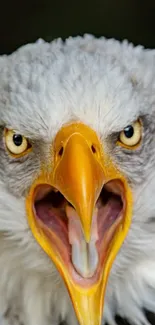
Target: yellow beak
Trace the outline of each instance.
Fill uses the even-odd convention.
[[[44,250],[50,257],[57,267],[66,284],[78,318],[80,325],[100,325],[101,323],[105,289],[111,267],[115,257],[125,238],[129,228],[132,214],[132,197],[131,192],[125,178],[121,175],[105,153],[103,147],[94,131],[81,123],[73,123],[62,128],[57,135],[53,145],[53,151],[54,156],[52,168],[43,169],[39,177],[32,186],[26,202],[28,218],[31,229],[34,236]],[[78,274],[72,263],[70,255],[64,259],[64,254],[67,250],[60,237],[53,229],[48,229],[38,220],[34,214],[34,205],[36,189],[44,184],[50,186],[61,193],[67,202],[71,204],[76,212],[76,217],[79,218],[79,223],[83,233],[80,235],[86,247],[91,246],[94,232],[94,225],[98,227],[98,219],[94,220],[96,205],[103,186],[109,182],[116,180],[121,183],[121,189],[125,204],[122,210],[122,214],[118,220],[110,227],[102,239],[96,238],[101,241],[100,250],[97,240],[95,243],[95,249],[98,255],[98,262],[92,277],[85,278]],[[119,186],[117,184],[117,191]]]
[[[90,238],[92,220],[92,216],[96,201],[99,195],[103,185],[104,177],[103,170],[96,156],[94,159],[97,154],[95,147],[91,148],[92,134],[90,136],[90,140],[89,139],[89,134],[86,138],[82,132],[72,132],[69,137],[64,141],[63,148],[64,151],[60,160],[56,166],[54,170],[53,177],[53,181],[54,185],[65,197],[74,207],[78,214],[80,218],[83,229],[85,236],[86,241],[89,242]],[[91,141],[89,145],[87,141]],[[95,152],[91,151],[95,149]]]

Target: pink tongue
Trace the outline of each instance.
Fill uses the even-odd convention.
[[[80,243],[81,240],[85,240],[84,235],[82,228],[80,219],[75,209],[67,205],[66,208],[66,214],[68,218],[68,227],[69,237],[69,241],[71,245],[75,243],[75,242]],[[96,242],[98,238],[97,223],[97,209],[96,209],[92,219],[92,225],[91,240]]]
[[[81,225],[80,219],[76,212],[72,207],[68,206],[66,208],[66,212],[68,219],[68,223],[69,241],[72,247],[72,252],[71,254],[72,262],[74,266],[78,273],[80,273],[82,277],[88,278],[92,276],[95,272],[98,264],[98,253],[96,247],[96,242],[98,238],[97,231],[97,209],[95,212],[93,216],[92,228],[91,239],[89,243],[86,243]]]
[[[84,239],[83,231],[82,230],[81,223],[76,212],[73,208],[69,207],[66,208],[66,212],[68,219],[68,226],[69,242],[72,246],[75,243],[80,243],[80,241]]]

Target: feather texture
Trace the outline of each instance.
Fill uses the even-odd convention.
[[[141,46],[135,47],[126,41],[122,43],[114,40],[99,39],[86,35],[85,37],[69,38],[64,44],[60,39],[49,44],[41,40],[33,44],[28,44],[9,56],[5,56],[0,59],[0,311],[2,318],[0,325],[57,325],[62,321],[66,321],[68,325],[76,325],[77,321],[66,289],[60,276],[52,263],[35,241],[28,226],[25,209],[25,197],[27,190],[38,173],[41,163],[49,158],[49,145],[62,124],[72,119],[77,119],[91,126],[96,131],[108,152],[121,171],[125,174],[131,185],[134,196],[134,207],[132,224],[127,237],[113,265],[108,282],[104,310],[103,324],[115,325],[115,314],[119,315],[135,325],[149,324],[144,312],[144,308],[155,313],[155,205],[154,201],[155,187],[155,147],[154,143],[155,131],[155,50],[144,50]],[[139,116],[144,118],[144,131],[143,144],[139,151],[134,153],[127,153],[113,144],[110,135],[120,131]],[[30,158],[26,158],[18,163],[13,161],[6,152],[3,137],[3,126],[17,130],[32,140],[34,144],[34,151]]]

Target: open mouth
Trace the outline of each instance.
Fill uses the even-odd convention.
[[[47,163],[42,163],[40,171],[36,179],[33,181],[27,194],[25,205],[28,222],[34,238],[56,267],[65,284],[72,302],[79,324],[84,325],[101,325],[107,283],[112,265],[128,233],[132,219],[133,199],[132,191],[125,176],[109,155],[104,150],[104,145],[100,140],[97,133],[88,126],[80,122],[75,121],[62,126],[53,140],[49,149],[49,155]]]
[[[112,180],[104,185],[95,206],[92,221],[91,236],[90,243],[86,243],[83,232],[80,220],[74,208],[64,197],[61,193],[51,186],[46,184],[41,184],[36,187],[34,195],[33,210],[37,225],[48,239],[52,248],[66,266],[74,282],[82,284],[83,282],[83,286],[88,286],[97,281],[100,274],[100,271],[106,260],[111,247],[111,243],[114,239],[117,228],[123,223],[126,206],[126,202],[124,194],[124,186],[120,180]]]

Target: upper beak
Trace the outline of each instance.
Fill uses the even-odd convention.
[[[88,129],[82,131],[86,131],[81,133],[81,130],[73,132],[73,125],[72,127],[71,134],[67,136],[67,139],[61,138],[61,142],[63,150],[62,155],[56,165],[54,169],[53,178],[53,184],[64,196],[72,205],[75,209],[79,217],[80,218],[86,241],[89,242],[90,238],[91,231],[92,217],[96,202],[97,199],[101,191],[104,181],[104,176],[103,169],[100,163],[98,148],[92,141],[92,131],[89,130],[89,134],[83,134],[88,132]]]
[[[132,207],[132,200],[130,190],[126,181],[113,165],[104,152],[101,144],[95,132],[88,127],[80,123],[73,123],[62,128],[57,135],[53,145],[54,160],[53,161],[52,171],[43,172],[33,185],[27,199],[27,209],[30,226],[35,237],[40,244],[54,262],[65,280],[70,295],[79,321],[81,325],[101,325],[104,294],[109,272],[113,261],[128,231],[131,219]],[[49,184],[59,191],[72,206],[76,210],[76,215],[79,219],[78,228],[82,230],[81,236],[84,246],[89,248],[93,243],[93,253],[97,248],[92,239],[95,231],[92,227],[98,223],[93,220],[95,213],[96,202],[105,183],[115,179],[120,179],[124,186],[125,194],[127,198],[125,210],[125,218],[121,227],[117,231],[114,241],[113,239],[107,248],[107,238],[103,239],[102,248],[105,254],[103,264],[103,257],[99,255],[99,261],[92,279],[88,279],[80,278],[76,271],[71,272],[69,268],[59,257],[51,243],[43,231],[38,231],[38,226],[34,220],[34,216],[32,212],[32,204],[30,204],[34,199],[34,192],[37,185],[44,183]],[[62,245],[57,237],[54,237],[60,246]],[[83,254],[83,246],[80,246],[81,254]],[[104,251],[104,245],[106,248]]]

